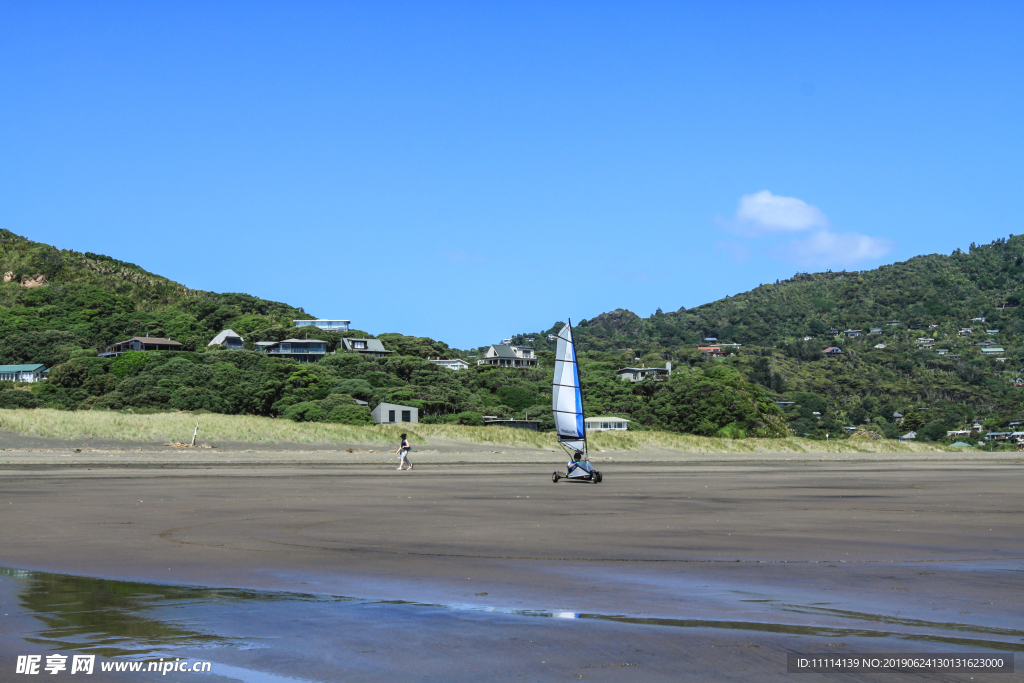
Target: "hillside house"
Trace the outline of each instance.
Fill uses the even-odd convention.
[[[183,346],[180,342],[176,342],[168,339],[147,337],[134,337],[125,341],[112,344],[107,346],[107,352],[98,355],[101,357],[116,357],[128,351],[179,351],[183,350]]]
[[[871,334],[882,334],[883,330],[883,329],[879,327],[877,328],[871,328],[870,333]]]
[[[704,338],[704,342],[707,343],[715,343],[718,341],[717,338],[713,337],[707,337],[709,338]]]
[[[591,417],[585,419],[585,430],[590,431],[613,431],[617,430],[621,431],[628,430],[627,424],[631,421],[625,418],[613,417]]]
[[[922,337],[921,338],[917,338],[917,342],[920,343],[931,343],[935,341],[935,338]]]
[[[524,429],[532,431],[539,431],[540,420],[531,420],[525,419],[521,420],[513,419],[504,419],[493,416],[484,416],[484,426],[495,426],[506,427],[516,429]]]
[[[898,438],[899,441],[908,441],[916,439],[916,431],[911,431]]]
[[[316,319],[314,320],[293,320],[294,327],[306,327],[311,326],[326,331],[344,332],[349,330],[351,320],[338,320]]]
[[[837,356],[842,354],[842,350],[838,347],[829,347],[825,349],[824,348],[823,353],[826,357],[830,357]]]
[[[803,341],[810,341],[814,339],[816,337],[811,336],[807,335],[809,336],[804,336]]]
[[[948,354],[949,350],[947,349],[937,349],[936,348],[935,353],[939,355],[944,355]]]
[[[1000,330],[996,329],[994,330],[986,330],[986,334],[991,335],[995,335],[999,334]]]
[[[900,321],[892,321],[887,323],[888,326],[898,326],[904,324]]]
[[[833,337],[837,336],[839,333],[838,329],[834,328],[830,328],[827,332],[827,334]]]
[[[947,431],[946,434],[947,437],[969,437],[972,431],[968,430],[953,430],[951,431]]]
[[[726,353],[722,351],[721,346],[698,346],[697,348],[704,356],[709,357],[725,357]]]
[[[16,365],[0,365],[0,380],[7,381],[30,383],[39,382],[46,378],[49,371],[43,364],[18,364]]]
[[[408,423],[418,423],[418,408],[404,405],[381,402],[371,412],[371,416],[376,424],[385,424],[401,422]]]
[[[626,381],[636,382],[651,378],[656,380],[666,378],[671,374],[672,368],[671,362],[667,362],[664,368],[647,368],[643,367],[639,368],[634,368],[628,367],[615,371],[621,380]]]
[[[550,342],[552,342],[556,341],[557,337],[555,334],[548,334],[546,339]]]
[[[958,331],[958,335],[962,337],[964,336],[968,336],[973,333],[973,328],[969,327],[964,327],[966,328],[962,328]]]
[[[382,358],[394,352],[385,349],[384,345],[379,339],[361,338],[343,338],[341,341],[341,350],[349,352],[355,352],[366,355],[371,357]]]
[[[939,327],[939,325],[935,323],[933,323],[928,325],[928,329],[935,329]]]
[[[861,336],[863,330],[857,330],[849,329],[844,332],[844,335],[848,338],[853,338]]]
[[[301,362],[317,362],[327,354],[327,341],[312,339],[287,339],[277,342],[256,342],[257,351],[276,357],[285,358]]]
[[[522,346],[513,346],[505,343],[498,345],[491,345],[486,351],[483,358],[477,361],[477,365],[488,365],[506,367],[536,367],[538,362],[533,348]]]
[[[501,345],[506,345],[511,346],[513,341],[512,338],[506,338],[501,341]]]
[[[887,346],[883,343],[879,343],[874,346],[874,348],[879,349],[885,349],[886,347]]]
[[[230,350],[240,350],[244,349],[244,339],[232,330],[226,329],[217,334],[209,343],[207,347],[214,347],[222,345],[226,346]]]
[[[454,359],[435,359],[430,361],[441,367],[456,371],[468,369],[470,365],[467,361],[458,358]]]
[[[984,317],[976,317],[971,319],[972,322],[985,322],[986,318]]]
[[[1005,353],[1004,349],[1000,347],[988,347],[981,350],[983,355],[996,355]]]

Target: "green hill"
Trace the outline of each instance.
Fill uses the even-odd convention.
[[[243,294],[219,294],[191,289],[132,264],[101,255],[64,250],[25,239],[6,230],[0,232],[0,362],[42,362],[53,365],[63,360],[59,347],[98,347],[138,335],[173,338],[192,350],[207,343],[217,332],[228,326],[245,335],[260,329],[290,324],[292,319],[312,318],[301,309]]]
[[[916,427],[922,439],[935,439],[979,420],[997,428],[1022,415],[1023,389],[1013,385],[1024,351],[1020,335],[1024,330],[1024,238],[1012,237],[960,253],[924,256],[870,271],[804,274],[701,306],[642,318],[623,309],[578,322],[576,329],[587,413],[628,417],[631,429],[659,429],[718,436],[845,435],[844,427],[860,425],[890,437]],[[546,336],[561,327],[515,337],[538,348],[539,368],[511,369],[475,366],[459,373],[440,368],[426,359],[459,355],[442,342],[393,333],[378,335],[395,354],[381,360],[337,352],[314,366],[268,357],[256,352],[208,349],[206,343],[226,326],[244,335],[247,342],[316,335],[336,351],[341,334],[292,327],[292,320],[312,318],[300,308],[245,295],[196,291],[133,265],[95,254],[65,251],[0,230],[0,363],[44,363],[53,369],[49,383],[18,388],[0,382],[0,407],[135,410],[199,410],[361,424],[369,415],[355,400],[400,402],[420,408],[424,421],[480,424],[483,416],[541,419],[541,428],[550,428],[550,376],[554,348]],[[132,352],[115,360],[95,357],[106,343],[146,333],[183,341],[185,352]],[[669,360],[675,365],[668,381],[622,382],[614,372],[625,365],[661,366]],[[696,348],[708,337],[742,346],[725,348],[726,358],[711,358]],[[981,343],[995,344],[1005,351],[985,356]],[[836,345],[844,352],[827,359],[821,349]],[[848,329],[864,330],[856,339],[841,336]],[[907,415],[903,425],[892,424],[896,411]]]
[[[988,419],[991,426],[1005,426],[1011,419],[1024,416],[1024,389],[1014,385],[1024,358],[1024,308],[1024,236],[1012,237],[947,255],[926,255],[870,271],[805,273],[694,308],[665,313],[660,310],[646,319],[620,309],[577,323],[576,344],[584,357],[614,365],[675,363],[677,368],[698,367],[710,362],[731,365],[779,399],[800,404],[788,410],[792,429],[800,434],[832,433],[877,417],[891,423],[893,412],[915,412],[907,424],[915,425],[921,417],[930,437]],[[743,345],[729,350],[726,359],[708,359],[696,349],[707,338]],[[532,337],[537,349],[552,350],[548,337],[560,324],[544,332],[516,336],[518,344]],[[821,350],[837,344],[845,352],[838,358],[824,358]],[[979,344],[989,342],[1006,352],[986,357]],[[862,329],[861,337],[847,338],[843,332]],[[970,327],[974,331],[961,337],[959,330]],[[895,425],[885,429],[895,435]]]

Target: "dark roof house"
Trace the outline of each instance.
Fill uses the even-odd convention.
[[[107,352],[98,355],[101,357],[111,357],[118,356],[128,351],[160,351],[164,350],[173,351],[179,351],[183,350],[183,346],[180,342],[176,342],[168,339],[147,337],[133,337],[125,341],[112,344],[107,346]]]
[[[364,354],[369,356],[381,358],[394,352],[385,349],[384,345],[379,339],[361,338],[344,338],[341,340],[342,350]]]
[[[638,368],[628,367],[617,370],[616,373],[621,380],[634,382],[641,381],[650,377],[656,379],[670,375],[672,371],[672,366],[671,362],[667,362],[664,368],[651,367],[653,368]]]

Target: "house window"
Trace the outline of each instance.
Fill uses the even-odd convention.
[[[366,343],[365,341],[354,341],[353,344],[353,348],[356,349],[365,349],[367,348]]]
[[[402,422],[411,422],[411,411],[406,410],[402,410]]]
[[[389,422],[395,422],[396,411],[390,409],[389,414]]]

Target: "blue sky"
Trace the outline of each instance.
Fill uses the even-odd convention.
[[[5,2],[0,14],[0,226],[39,241],[128,260],[194,288],[243,292],[303,307],[321,318],[350,318],[359,329],[430,336],[464,348],[622,307],[644,315],[698,305],[803,271],[864,268],[1024,232],[1024,52],[1022,3],[497,3],[95,3]]]

